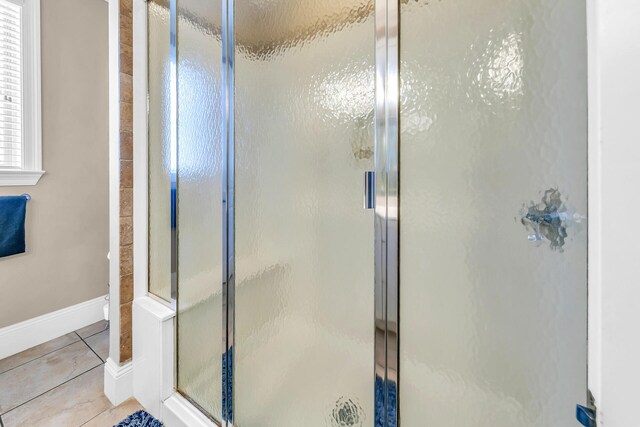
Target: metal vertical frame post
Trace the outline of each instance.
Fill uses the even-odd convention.
[[[172,302],[177,301],[178,267],[178,203],[177,199],[178,187],[178,124],[177,120],[178,116],[178,98],[177,37],[177,0],[170,0],[170,84],[170,173],[171,189],[170,187],[171,215],[171,296]]]
[[[375,211],[375,384],[375,426],[395,427],[399,425],[398,407],[399,401],[399,209],[399,0],[375,0],[375,149],[375,192],[376,196]]]
[[[223,332],[223,349],[222,420],[223,426],[229,427],[233,426],[233,365],[234,330],[235,310],[235,228],[234,191],[235,187],[234,108],[234,25],[233,0],[222,0],[222,19],[223,91],[223,170],[223,268]]]

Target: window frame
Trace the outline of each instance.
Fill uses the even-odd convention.
[[[21,186],[36,185],[40,178],[45,173],[42,169],[41,91],[41,75],[40,0],[5,0],[22,8],[21,32],[22,40],[21,52],[22,70],[22,156],[22,169],[0,169],[0,186]]]

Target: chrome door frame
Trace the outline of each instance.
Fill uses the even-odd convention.
[[[375,0],[375,134],[374,141],[375,199],[374,222],[375,243],[374,314],[374,390],[381,384],[383,393],[374,392],[375,409],[374,424],[395,427],[399,425],[398,407],[399,375],[398,355],[399,339],[399,124],[399,0]],[[234,399],[233,385],[235,325],[235,200],[234,75],[234,0],[223,0],[222,42],[223,48],[223,110],[225,115],[223,134],[223,310],[223,338],[222,355],[223,365],[222,394],[223,398],[222,423],[223,427],[232,427]],[[381,413],[377,408],[385,408]]]
[[[374,225],[375,229],[375,348],[375,412],[374,421],[376,426],[397,427],[399,423],[399,277],[399,26],[399,0],[375,0],[375,177],[375,187],[376,201]]]
[[[223,209],[223,277],[222,290],[223,294],[222,321],[223,328],[222,335],[223,340],[222,355],[223,368],[222,373],[222,426],[227,427],[233,427],[233,405],[234,401],[233,384],[233,353],[235,333],[235,146],[234,127],[235,123],[234,98],[234,0],[222,0],[222,56],[223,70],[222,85],[224,106],[222,110],[224,114],[223,127],[223,187],[222,191],[223,197],[222,203]]]
[[[178,114],[178,78],[177,57],[178,53],[177,40],[177,0],[169,0],[170,14],[170,51],[169,55],[170,63],[170,159],[175,159],[175,163],[170,168],[170,179],[171,183],[170,196],[171,205],[170,210],[170,214],[172,219],[171,230],[171,295],[172,305],[176,306],[177,301],[178,281],[178,211],[178,204],[177,200],[178,188],[178,150],[177,146],[178,142],[177,120]]]

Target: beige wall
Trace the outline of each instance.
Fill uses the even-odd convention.
[[[27,208],[27,254],[0,259],[0,328],[107,294],[108,272],[108,114],[108,5],[104,0],[41,0],[43,170],[47,171],[36,186],[14,187],[0,187],[0,195],[15,195],[27,192],[33,197]]]

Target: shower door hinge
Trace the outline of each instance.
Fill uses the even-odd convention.
[[[583,426],[588,427],[597,427],[596,417],[597,411],[595,404],[595,400],[590,390],[588,390],[588,406],[576,405],[576,418]]]
[[[371,171],[366,171],[364,175],[364,209],[375,209],[375,172]]]

